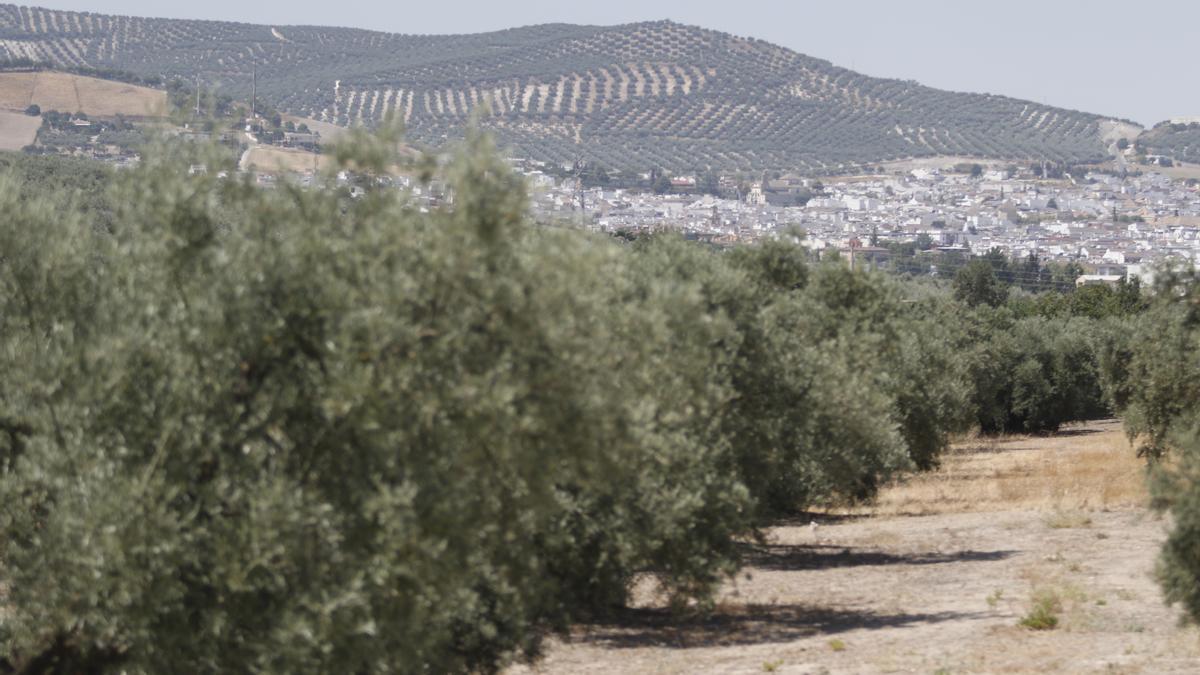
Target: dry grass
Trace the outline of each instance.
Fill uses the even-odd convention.
[[[322,142],[326,143],[338,141],[349,129],[338,125],[309,118],[288,115],[284,115],[283,120],[290,121],[297,125],[304,124],[312,131],[320,134]]]
[[[1053,529],[1074,529],[1087,527],[1092,524],[1092,520],[1084,511],[1057,509],[1045,517],[1043,522],[1049,527]]]
[[[13,72],[11,73],[0,73],[0,108],[12,110],[23,110],[33,103],[32,97],[37,73],[27,72]]]
[[[250,149],[245,158],[242,168],[254,168],[264,171],[277,171],[297,173],[305,173],[316,172],[326,168],[331,165],[332,159],[328,156],[305,151],[263,146],[258,146]]]
[[[113,117],[120,115],[131,117],[162,117],[167,111],[167,92],[124,83],[57,72],[0,72],[0,108],[23,112],[30,104],[37,104],[45,111],[53,110],[68,113],[83,112],[94,117]]]
[[[1200,165],[1181,162],[1175,162],[1174,166],[1170,167],[1165,167],[1133,164],[1129,165],[1131,170],[1140,170],[1146,173],[1157,173],[1165,175],[1177,180],[1196,179],[1200,179]]]
[[[167,94],[163,91],[129,84],[79,76],[56,74],[72,79],[84,112],[92,116],[109,117],[120,115],[140,117],[157,117],[167,114]]]
[[[37,132],[42,122],[41,117],[32,117],[19,112],[0,111],[0,150],[13,151],[20,150],[24,147],[33,143],[36,139]]]
[[[969,439],[955,445],[946,456],[939,471],[908,477],[884,489],[874,505],[850,510],[852,514],[892,516],[1015,510],[1050,511],[1047,524],[1053,527],[1085,527],[1080,511],[1141,506],[1147,504],[1144,465],[1136,456],[1117,421],[1105,421],[1073,426],[1052,437],[1020,436]]]
[[[766,531],[766,543],[752,547],[744,571],[722,588],[712,614],[673,616],[649,579],[637,584],[637,607],[606,622],[576,626],[568,638],[551,640],[546,659],[534,667],[511,667],[508,675],[644,673],[843,673],[943,672],[982,673],[1114,672],[1162,675],[1200,672],[1200,632],[1178,624],[1179,611],[1165,606],[1152,574],[1165,526],[1144,509],[1143,468],[1115,421],[1070,427],[1053,436],[963,440],[946,458],[942,470],[889,485],[875,506],[858,510],[863,517],[814,516],[818,522],[784,522]]]

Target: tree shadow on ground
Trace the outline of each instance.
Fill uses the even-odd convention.
[[[1048,437],[1074,437],[1091,435],[1105,433],[1111,430],[1103,429],[1099,429],[1092,427],[1076,427],[1074,428],[1061,428],[1055,431],[1048,432],[1038,435]]]
[[[1092,426],[1078,426],[1069,428],[1063,428],[1038,432],[1020,433],[1016,432],[1010,433],[986,434],[958,445],[947,451],[946,455],[962,456],[1010,453],[1013,449],[1009,445],[1015,443],[1026,442],[1030,439],[1068,438],[1110,433],[1111,429],[1099,428]],[[1097,422],[1107,422],[1112,420],[1100,420]]]
[[[621,611],[609,620],[580,627],[573,640],[615,648],[665,647],[684,649],[721,646],[749,645],[786,642],[819,635],[833,635],[853,630],[871,630],[983,618],[987,613],[940,612],[936,613],[888,613],[782,604],[778,605],[749,605],[720,608],[712,614],[701,617],[680,617],[665,609],[630,609]]]
[[[996,437],[975,441],[970,444],[962,445],[947,451],[946,456],[966,457],[976,455],[988,455],[1012,453],[1014,449],[1005,444],[1018,442],[1018,439]]]
[[[771,521],[772,528],[803,527],[815,522],[821,525],[830,525],[852,523],[868,519],[871,516],[864,514],[850,514],[830,513],[814,511],[800,511],[776,518]]]
[[[992,551],[964,551],[945,553],[936,552],[892,553],[875,550],[833,545],[782,545],[767,544],[747,546],[743,558],[748,568],[777,571],[808,570],[863,566],[913,566],[973,562],[991,562],[1004,560],[1018,553],[1010,550]]]

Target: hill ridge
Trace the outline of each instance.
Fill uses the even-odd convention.
[[[285,112],[344,125],[375,124],[391,113],[404,119],[413,142],[435,146],[459,136],[471,115],[485,110],[481,123],[516,154],[552,162],[590,161],[615,168],[691,170],[756,170],[772,168],[830,172],[887,160],[942,155],[1018,160],[1093,161],[1108,158],[1098,124],[1107,118],[998,95],[948,92],[904,80],[869,77],[766,41],[664,20],[605,26],[549,23],[478,34],[434,35],[388,33],[355,28],[144,18],[0,5],[0,58],[28,58],[67,67],[115,68],[139,74],[196,79],[242,98],[250,94],[252,69],[258,73],[258,94]]]

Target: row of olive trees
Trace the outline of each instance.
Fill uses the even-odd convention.
[[[1148,300],[1133,284],[1113,288],[1087,287],[1065,294],[1050,292],[1028,297],[997,285],[986,261],[976,261],[962,269],[955,290],[965,305],[974,304],[973,309],[960,308],[955,315],[966,330],[959,334],[960,348],[966,353],[976,424],[984,431],[1042,431],[1056,428],[1063,422],[1119,412],[1129,437],[1149,463],[1154,507],[1171,513],[1171,531],[1161,553],[1157,574],[1168,602],[1180,604],[1192,619],[1200,622],[1200,504],[1200,274],[1192,267],[1163,268]]]
[[[1181,604],[1191,618],[1200,622],[1200,558],[1195,554],[1200,543],[1200,312],[1200,276],[1193,267],[1175,267],[1159,271],[1152,307],[1138,320],[1127,322],[1106,341],[1101,360],[1101,372],[1107,396],[1121,414],[1130,439],[1138,444],[1138,453],[1149,460],[1153,506],[1171,513],[1171,531],[1160,555],[1158,576],[1168,602]]]
[[[963,265],[954,276],[953,293],[959,304],[953,311],[961,349],[965,353],[975,423],[982,432],[1043,432],[1057,430],[1063,423],[1100,417],[1113,413],[1113,399],[1105,393],[1105,368],[1114,361],[1113,351],[1123,340],[1129,320],[1145,312],[1146,300],[1137,281],[1111,287],[1102,285],[1074,288],[1069,269],[1042,268],[1034,258],[1016,264],[994,250]],[[1029,294],[1022,286],[1042,291]]]
[[[994,309],[982,307],[959,313],[962,328],[963,350],[968,355],[966,371],[970,384],[974,423],[985,433],[1010,432],[1022,433],[1054,431],[1067,422],[1099,418],[1109,415],[1109,408],[1103,396],[1098,364],[1102,340],[1111,331],[1110,322],[1075,316],[1018,316],[1010,306]]]
[[[628,244],[526,223],[523,187],[478,137],[446,168],[454,204],[429,212],[392,190],[352,199],[330,178],[319,188],[261,190],[244,181],[216,178],[228,155],[190,147],[159,148],[119,180],[103,224],[56,191],[32,196],[12,177],[0,181],[0,369],[0,572],[5,590],[0,665],[16,671],[486,672],[535,653],[545,632],[623,605],[635,581],[649,574],[675,606],[704,605],[738,563],[738,544],[774,515],[833,500],[865,498],[896,471],[932,466],[968,409],[958,354],[935,308],[904,303],[893,283],[840,267],[809,269],[799,248],[779,242],[723,254],[667,238]],[[354,138],[332,153],[341,166],[370,175],[397,162],[387,135]],[[190,178],[186,167],[199,162],[210,171]]]

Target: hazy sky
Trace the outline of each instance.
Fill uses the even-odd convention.
[[[384,3],[299,0],[211,0],[185,2],[156,0],[48,0],[32,3],[62,9],[131,15],[213,19],[273,24],[309,24],[350,26],[402,33],[465,33],[551,22],[614,24],[646,20],[668,19],[767,40],[866,74],[915,80],[939,88],[1000,94],[1152,124],[1170,117],[1200,115],[1200,53],[1200,3],[1193,0],[1001,0],[985,3],[974,0],[794,0],[787,2],[688,0],[541,0],[529,1],[445,0]]]

